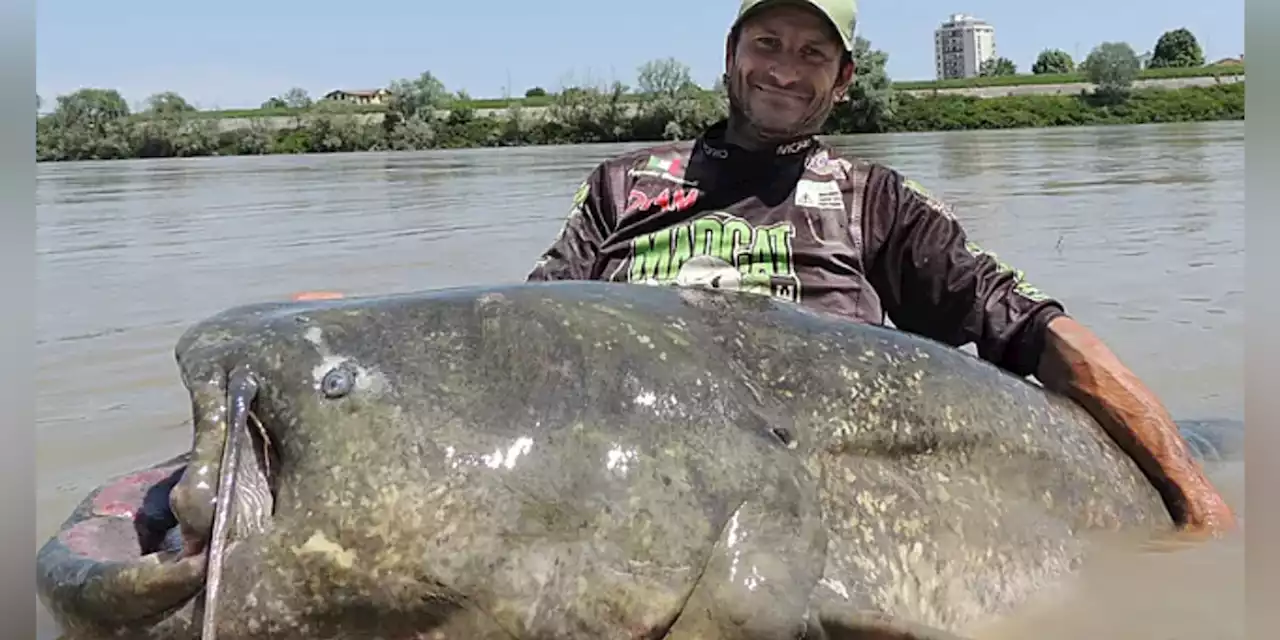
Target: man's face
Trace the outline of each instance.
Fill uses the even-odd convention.
[[[841,68],[843,48],[838,36],[821,15],[803,6],[784,4],[763,10],[742,24],[736,46],[726,52],[729,96],[733,107],[743,115],[761,140],[784,139],[817,132],[829,114],[838,96],[844,95],[852,78],[852,65]]]

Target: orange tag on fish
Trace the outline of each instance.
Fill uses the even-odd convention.
[[[310,292],[303,292],[292,295],[292,301],[302,301],[331,300],[340,299],[344,297],[341,293],[337,292],[321,291],[314,291]]]

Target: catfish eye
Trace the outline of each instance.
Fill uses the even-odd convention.
[[[338,366],[326,373],[322,380],[320,385],[321,391],[326,398],[339,398],[348,395],[354,386],[355,376],[351,370],[344,366]]]

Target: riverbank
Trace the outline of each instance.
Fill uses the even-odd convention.
[[[690,104],[634,103],[621,96],[595,94],[572,103],[552,102],[536,114],[517,105],[495,115],[461,104],[429,121],[393,122],[380,113],[357,114],[313,112],[291,116],[282,128],[261,118],[247,118],[244,126],[228,129],[217,120],[202,117],[124,118],[90,129],[63,130],[45,118],[37,124],[37,161],[404,150],[610,142],[654,141],[687,138],[726,113],[723,98],[711,94]],[[899,95],[892,115],[883,123],[886,131],[900,132],[1231,120],[1244,120],[1244,82],[1168,89],[1156,88],[1135,89],[1125,100],[1104,100],[1089,94],[1017,95],[985,98],[965,95]],[[829,121],[826,134],[859,133],[844,107]]]
[[[1243,120],[1245,116],[1245,84],[1241,83],[1167,90],[1161,89],[1137,90],[1125,100],[1108,100],[1094,95],[1019,95],[986,99],[970,96],[902,97],[890,123],[890,130],[902,132],[1026,128]]]
[[[1031,84],[974,83],[970,86],[944,86],[944,88],[895,90],[896,95],[918,97],[961,96],[983,98],[1038,95],[1074,95],[1095,90],[1095,85],[1086,81],[1072,82],[1050,82]],[[249,115],[256,112],[241,110],[220,112],[199,112],[199,117],[216,118],[220,131],[228,131],[254,126],[278,129],[294,128],[298,118],[308,113],[300,110],[286,114],[271,110],[260,111],[266,116]],[[512,108],[519,109],[522,116],[533,118],[543,117],[555,106],[553,102],[538,101],[535,106],[528,106],[529,101],[520,101],[512,105],[492,106],[496,102],[491,100],[462,102],[462,107],[481,117],[507,118]],[[1194,76],[1140,80],[1134,83],[1134,89],[1174,89],[1244,82],[1243,74],[1227,76]],[[385,108],[380,105],[353,105],[342,112],[369,125],[381,122],[385,115]],[[627,115],[634,117],[645,105],[631,96],[625,96],[620,100]],[[449,110],[439,110],[434,114],[439,118],[448,118]],[[1053,75],[1046,78],[1071,79],[1066,75]],[[137,114],[134,118],[143,119],[151,117],[147,114]],[[995,78],[977,78],[973,80],[995,80]]]
[[[1008,95],[1075,93],[1093,86],[1082,72],[1061,74],[1021,74],[1002,76],[982,76],[962,79],[892,82],[892,89],[896,92],[920,96],[938,94],[971,95],[981,97],[1002,97]],[[1135,88],[1182,88],[1188,86],[1203,86],[1244,81],[1245,65],[1230,64],[1198,67],[1178,67],[1141,70],[1135,81]],[[485,98],[465,100],[461,106],[484,115],[495,115],[516,106],[535,111],[553,105],[557,95],[540,95],[531,97]],[[200,111],[199,116],[218,119],[241,119],[294,117],[307,113],[306,109],[282,108],[265,109],[224,109]],[[380,115],[386,110],[382,104],[350,105],[351,112]],[[631,104],[644,102],[643,96],[628,93],[620,101]]]

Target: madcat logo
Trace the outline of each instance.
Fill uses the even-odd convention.
[[[631,261],[624,267],[626,280],[633,283],[726,289],[774,296],[799,302],[801,285],[795,270],[793,249],[794,227],[788,222],[765,225],[752,225],[742,218],[723,212],[714,212],[697,219],[650,233],[631,240]]]

